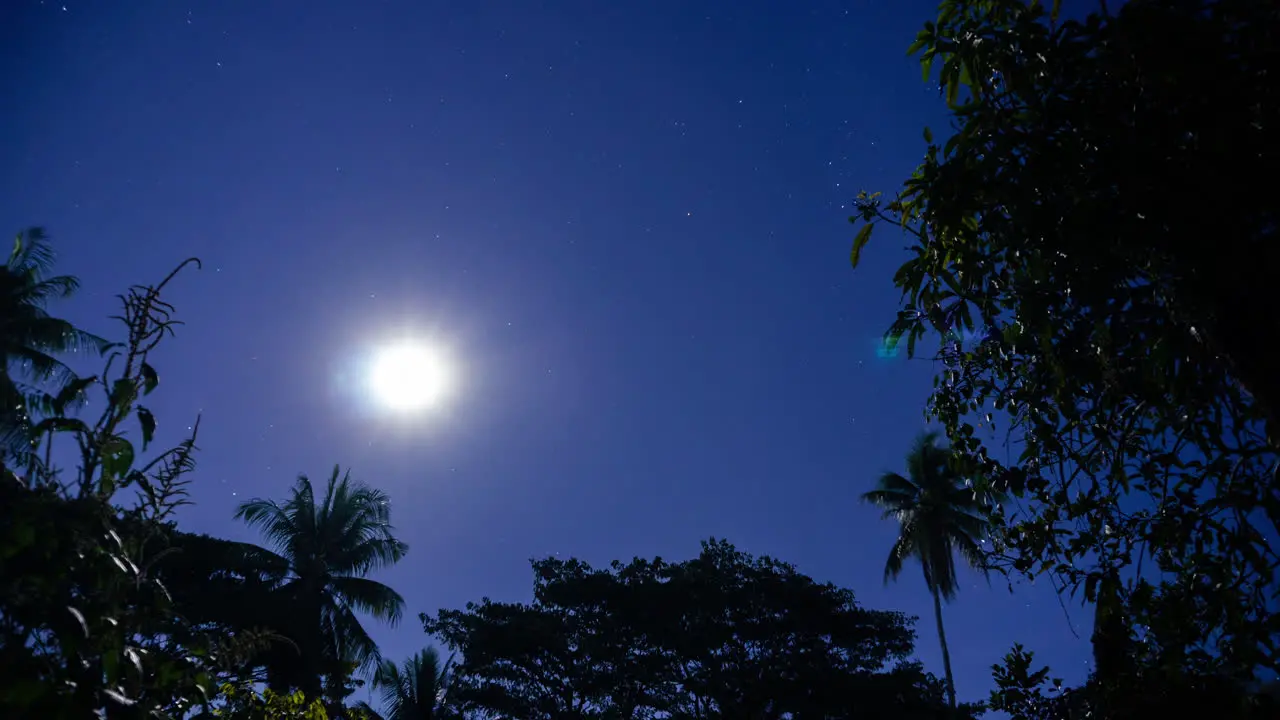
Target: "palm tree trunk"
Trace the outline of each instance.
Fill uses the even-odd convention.
[[[940,594],[936,588],[931,588],[934,602],[935,617],[937,626],[937,630],[941,647],[944,667],[946,689],[949,703],[952,709],[956,708],[956,695],[949,652],[942,617],[942,607]]]

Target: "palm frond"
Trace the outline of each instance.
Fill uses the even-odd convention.
[[[52,248],[46,231],[40,227],[31,227],[16,235],[14,245],[5,267],[10,272],[33,275],[38,278],[51,270],[56,259],[56,253]]]
[[[272,500],[255,498],[240,504],[235,517],[261,530],[277,551],[289,559],[298,572],[313,564],[308,559],[315,557],[316,538],[317,532],[313,489],[306,475],[300,475],[295,482],[288,499],[282,504]]]
[[[210,550],[218,553],[221,566],[225,569],[252,578],[275,582],[283,581],[289,575],[289,559],[270,550],[253,544],[215,538],[208,542],[216,543]]]
[[[21,345],[5,349],[10,370],[15,371],[21,377],[27,377],[36,382],[49,381],[61,384],[68,384],[78,378],[75,373],[68,365],[50,354],[29,345]]]
[[[936,462],[940,453],[946,452],[940,447],[940,434],[936,431],[925,431],[916,436],[906,457],[906,463],[909,476],[916,479],[922,479],[930,475],[932,470],[929,466]]]
[[[879,479],[875,489],[862,494],[861,501],[876,505],[884,510],[883,517],[902,521],[916,506],[921,490],[914,482],[896,473],[889,472],[882,475]]]
[[[912,555],[914,550],[912,545],[910,536],[904,534],[897,538],[887,557],[884,572],[884,579],[885,585],[896,579],[901,573],[906,559]]]
[[[328,638],[333,656],[348,658],[361,670],[367,670],[378,665],[382,659],[378,646],[360,622],[351,606],[340,601],[327,603],[322,621],[324,634]]]
[[[391,529],[388,525],[383,536],[366,539],[354,547],[347,549],[335,559],[335,569],[340,569],[346,574],[352,575],[363,574],[395,564],[407,554],[408,545],[390,535]]]
[[[373,676],[373,684],[378,690],[387,720],[429,720],[438,716],[438,711],[445,698],[450,679],[451,660],[442,662],[438,651],[432,647],[428,647],[407,658],[400,666],[388,660],[382,662]]]
[[[407,545],[395,538],[390,520],[390,503],[386,494],[362,484],[353,483],[348,474],[335,484],[327,513],[325,556],[335,573],[346,575],[362,575],[398,562],[407,554]]]
[[[335,504],[335,498],[341,486],[344,491],[349,482],[349,473],[339,480],[340,466],[335,464],[326,485],[325,497],[320,506],[317,525],[329,525],[329,520]]]
[[[967,565],[979,571],[985,576],[989,577],[990,569],[987,557],[979,543],[980,536],[975,536],[963,534],[958,534],[953,537],[955,548]]]
[[[291,563],[297,561],[291,552],[292,539],[298,530],[294,517],[289,511],[272,500],[256,498],[240,503],[234,517],[252,527],[259,529],[275,549],[288,558]]]
[[[935,432],[924,432],[915,439],[907,459],[907,475],[889,472],[879,477],[875,489],[863,494],[862,499],[883,509],[883,516],[899,522],[899,533],[886,561],[885,582],[899,577],[908,556],[920,561],[927,587],[949,601],[958,589],[955,559],[957,552],[966,563],[982,570],[986,565],[978,542],[987,532],[986,508],[958,476],[950,462],[949,450],[940,444],[940,436]]]
[[[914,478],[907,477],[895,472],[886,472],[879,477],[877,483],[877,489],[883,492],[899,494],[912,495],[918,494],[922,489]]]
[[[958,581],[952,543],[945,527],[931,527],[924,530],[928,538],[924,543],[926,549],[921,560],[925,570],[926,581],[931,590],[935,590],[947,601],[953,600],[958,589]]]
[[[109,346],[106,341],[76,328],[67,321],[52,317],[45,311],[45,305],[51,300],[69,297],[79,288],[79,280],[70,276],[48,277],[56,257],[43,230],[38,227],[17,234],[6,264],[0,267],[0,363],[2,371],[16,370],[36,379],[56,378],[64,381],[74,375],[53,355],[71,353],[97,353]]]
[[[876,489],[865,493],[860,497],[864,502],[876,505],[886,510],[897,510],[911,507],[915,504],[917,496],[903,492]]]
[[[79,279],[72,276],[56,276],[49,278],[34,280],[27,283],[19,288],[12,296],[16,301],[34,306],[41,307],[50,300],[59,299],[67,299],[76,293],[80,287]]]
[[[988,519],[975,513],[974,509],[952,506],[946,514],[946,523],[953,535],[981,539],[989,533],[990,525]]]
[[[344,602],[359,611],[385,621],[394,626],[403,617],[404,599],[397,592],[388,586],[368,578],[353,576],[335,576],[330,581],[334,593]]]
[[[3,343],[5,352],[11,352],[20,348],[52,354],[81,354],[89,356],[100,355],[112,346],[110,342],[93,334],[80,330],[67,321],[46,316],[42,313],[28,313],[26,317],[7,323],[4,330]]]
[[[408,717],[408,713],[416,703],[415,691],[411,669],[413,657],[406,661],[405,673],[401,671],[401,667],[392,661],[384,660],[379,666],[374,678],[374,683],[388,718],[392,720],[403,720]]]

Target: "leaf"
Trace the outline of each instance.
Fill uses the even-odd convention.
[[[895,355],[904,331],[894,330],[886,334],[882,340],[882,346],[886,355],[889,356]]]
[[[951,136],[945,144],[943,150],[944,156],[951,156],[961,140],[961,133],[956,133]]]
[[[141,658],[137,651],[132,647],[126,647],[124,653],[127,658],[140,676],[143,674],[143,668]]]
[[[213,681],[207,672],[203,671],[196,675],[194,683],[195,687],[200,693],[205,703],[209,702],[212,689],[216,692]]]
[[[954,292],[957,297],[964,297],[964,293],[954,275],[948,270],[941,268],[935,271],[937,276]]]
[[[121,436],[114,436],[107,440],[103,447],[103,466],[104,476],[109,476],[113,479],[125,476],[132,466],[135,456],[134,448],[130,442]]]
[[[855,268],[859,265],[861,251],[869,241],[873,227],[872,223],[866,223],[859,231],[856,235],[853,243],[850,257],[851,266]]]
[[[933,144],[933,135],[930,128],[926,126],[923,131],[923,136],[926,143]]]
[[[52,432],[68,432],[88,434],[90,431],[86,424],[82,421],[76,418],[51,417],[43,420],[34,427],[32,431],[32,435],[40,435]]]
[[[140,371],[143,381],[143,395],[150,394],[158,386],[158,375],[154,368],[144,361],[141,365]]]
[[[77,621],[85,637],[89,637],[90,632],[85,617],[78,609],[73,606],[67,606],[67,609]]]
[[[151,411],[145,407],[139,405],[136,408],[136,412],[142,431],[142,450],[145,451],[149,443],[152,441],[156,427],[156,421]]]
[[[957,303],[957,313],[961,326],[966,330],[972,332],[975,328],[969,303],[962,300]]]
[[[113,384],[110,396],[110,403],[118,408],[126,406],[131,404],[137,392],[137,388],[135,382],[130,378],[119,378]]]
[[[113,688],[108,688],[103,691],[106,696],[115,702],[126,707],[135,705],[137,701],[125,695],[121,689]]]
[[[89,376],[91,377],[78,378],[70,382],[62,388],[59,391],[53,402],[54,411],[59,414],[64,413],[67,406],[74,402],[90,385],[97,381],[97,376]]]

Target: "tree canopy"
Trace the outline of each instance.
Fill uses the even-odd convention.
[[[1275,567],[1279,558],[1269,542],[1280,530],[1280,483],[1277,478],[1280,387],[1269,340],[1280,328],[1271,289],[1280,258],[1276,204],[1264,179],[1280,157],[1280,48],[1280,5],[1266,0],[1134,0],[1068,20],[1043,3],[1018,0],[947,0],[910,49],[921,57],[926,78],[937,77],[954,121],[950,136],[936,144],[927,130],[925,160],[894,198],[865,193],[858,198],[852,262],[856,265],[876,223],[901,227],[910,239],[909,258],[894,275],[905,305],[890,330],[889,343],[936,338],[941,368],[926,413],[944,426],[961,471],[1013,492],[1018,501],[1001,514],[993,562],[1011,573],[1045,574],[1097,605],[1097,666],[1121,687],[1145,666],[1246,679],[1259,667],[1278,671]],[[1009,460],[997,446],[1015,445]]]
[[[488,600],[423,618],[426,629],[461,654],[449,692],[453,703],[482,717],[536,719],[543,718],[876,718],[943,717],[948,710],[941,683],[908,660],[914,637],[911,620],[899,613],[861,608],[850,591],[816,582],[785,563],[740,552],[726,541],[705,542],[700,556],[681,563],[640,559],[598,570],[581,561],[550,558],[533,562],[535,585],[532,603],[504,603]]]

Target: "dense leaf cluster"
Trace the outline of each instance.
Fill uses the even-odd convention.
[[[586,719],[711,718],[807,719],[826,718],[942,718],[948,711],[941,683],[908,660],[914,633],[909,619],[900,613],[862,609],[848,590],[818,583],[783,562],[742,553],[726,542],[712,540],[695,559],[677,563],[640,559],[598,570],[579,560],[546,559],[533,562],[535,582],[533,603],[502,603],[489,600],[423,617],[425,628],[461,654],[450,690],[451,701],[474,717],[532,720]]]
[[[26,428],[20,444],[4,446],[2,459],[18,465],[0,466],[0,660],[6,669],[0,691],[0,714],[16,717],[140,717],[155,713],[181,715],[216,693],[216,681],[233,649],[221,639],[201,632],[181,619],[154,569],[172,549],[172,512],[185,502],[186,475],[194,466],[195,432],[176,446],[144,460],[142,454],[154,436],[155,419],[140,401],[157,387],[158,378],[147,357],[173,329],[172,309],[160,296],[173,274],[156,286],[136,286],[121,298],[125,343],[103,346],[109,354],[102,374],[79,379],[58,361],[24,365],[34,381],[61,381],[48,390],[38,384],[27,387],[10,427]],[[4,270],[5,284],[40,284],[48,254],[25,243],[42,237],[28,232]],[[22,335],[23,322],[41,327],[49,322],[42,309],[7,319],[5,347],[27,347],[26,357],[66,348],[39,335]],[[100,411],[86,419],[71,413],[80,402],[96,390]],[[76,466],[68,473],[57,466],[58,447],[66,447]],[[136,431],[142,441],[136,446],[128,437]],[[39,305],[40,293],[24,295]],[[6,368],[7,387],[16,387]]]
[[[1097,605],[1097,674],[1120,695],[1133,696],[1146,684],[1185,685],[1216,676],[1244,684],[1260,669],[1279,670],[1275,539],[1280,532],[1279,452],[1280,382],[1271,348],[1280,318],[1274,311],[1274,274],[1280,263],[1276,202],[1265,179],[1280,158],[1280,5],[1268,0],[1135,0],[1069,20],[1039,2],[1016,0],[947,0],[911,49],[937,78],[954,117],[953,133],[941,144],[930,143],[924,161],[893,200],[863,194],[858,200],[855,266],[876,222],[900,226],[911,240],[910,256],[894,276],[906,305],[890,331],[890,343],[936,337],[942,366],[926,412],[944,426],[962,472],[1017,496],[998,518],[1002,525],[991,560],[1011,573],[1049,578]],[[1006,435],[982,438],[998,424],[1008,426]]]
[[[294,580],[312,577],[294,570],[303,563],[251,545],[180,532],[173,520],[174,510],[187,503],[186,484],[195,464],[197,421],[189,436],[167,451],[150,451],[158,421],[144,403],[161,381],[149,358],[179,323],[161,294],[178,270],[155,286],[136,286],[121,296],[122,343],[99,342],[46,313],[43,303],[75,289],[74,279],[48,276],[52,255],[40,231],[21,234],[7,264],[0,268],[2,298],[0,391],[12,404],[3,407],[4,444],[0,444],[0,668],[0,716],[22,718],[246,717],[324,717],[327,708],[313,703],[324,693],[333,717],[355,716],[339,702],[351,693],[354,661],[329,653],[322,616],[302,614]],[[58,356],[71,350],[100,350],[107,355],[101,373],[81,378]],[[349,530],[360,531],[350,515],[327,507]],[[280,692],[261,696],[253,686],[265,680]],[[320,650],[307,657],[323,663],[301,662],[303,646]],[[300,701],[293,689],[302,687],[308,700]],[[337,494],[340,501],[364,491]],[[383,502],[373,512],[387,513]]]

